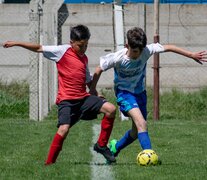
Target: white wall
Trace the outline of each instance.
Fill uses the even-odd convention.
[[[189,50],[195,51],[204,50],[206,49],[207,36],[205,36],[207,24],[207,5],[190,5],[168,4],[160,4],[160,42],[163,44],[174,44]],[[89,43],[89,47],[87,52],[91,73],[99,62],[99,57],[115,50],[114,40],[113,17],[113,8],[112,4],[107,4],[103,5],[99,4],[67,4],[68,17],[62,28],[62,43],[69,43],[69,31],[71,26],[79,23],[86,24],[89,28],[92,35]],[[207,78],[205,77],[206,67],[206,63],[202,66],[184,57],[170,53],[160,54],[160,70],[161,88],[166,89],[174,87],[179,87],[187,89],[195,89],[207,85]],[[12,40],[27,41],[29,40],[29,31],[28,27],[29,21],[29,4],[0,4],[0,41]],[[0,47],[0,79],[8,81],[15,80],[21,80],[28,79],[29,73],[28,67],[29,63],[28,59],[29,55],[29,52],[23,49],[19,48],[8,49],[6,50]],[[130,27],[139,26],[146,30],[146,33],[148,37],[148,43],[153,42],[153,4],[126,4],[123,9],[124,17],[124,27],[125,33]],[[107,73],[104,73],[99,82],[100,87],[111,87],[113,82],[113,69]],[[149,61],[147,69],[147,85],[152,85],[153,81],[153,57]]]

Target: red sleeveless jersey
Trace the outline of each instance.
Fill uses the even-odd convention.
[[[64,45],[60,46],[43,46],[43,53],[45,57],[56,62],[58,73],[58,92],[57,96],[56,103],[57,104],[64,100],[70,100],[81,99],[85,97],[90,95],[86,90],[86,83],[90,81],[90,75],[87,64],[88,64],[88,59],[86,55],[85,55],[81,57],[76,54],[73,50],[70,45]]]

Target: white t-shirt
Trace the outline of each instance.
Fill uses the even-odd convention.
[[[128,59],[130,58],[126,55],[128,49],[126,48],[123,49],[114,53],[110,53],[105,56],[100,57],[100,66],[103,71],[105,71],[111,68],[114,68],[114,81],[115,91],[120,90],[125,90],[135,94],[138,94],[145,90],[145,82],[146,70],[147,60],[155,53],[157,53],[164,52],[164,48],[161,44],[157,43],[153,43],[146,46],[143,50],[141,54],[136,60],[132,59]]]

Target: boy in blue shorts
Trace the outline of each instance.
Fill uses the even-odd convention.
[[[100,60],[100,66],[97,67],[94,74],[93,81],[90,91],[92,94],[95,93],[96,86],[102,72],[114,67],[114,87],[115,93],[120,110],[124,115],[130,117],[132,120],[132,128],[126,132],[120,140],[112,140],[110,143],[110,151],[114,154],[115,158],[121,150],[133,142],[138,139],[142,149],[152,149],[151,143],[147,128],[147,121],[146,123],[147,115],[147,97],[145,87],[145,81],[147,60],[155,53],[169,52],[173,52],[187,57],[192,59],[201,64],[201,61],[206,61],[206,51],[199,52],[195,53],[182,49],[173,45],[162,45],[158,43],[154,43],[147,45],[147,38],[145,32],[141,28],[135,27],[127,31],[127,42],[125,48],[114,53],[111,53],[101,57]]]

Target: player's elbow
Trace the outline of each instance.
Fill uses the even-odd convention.
[[[96,68],[96,72],[102,73],[103,71],[100,66],[97,66]]]
[[[40,53],[43,52],[42,46],[40,44],[38,47],[37,45],[36,52]]]

